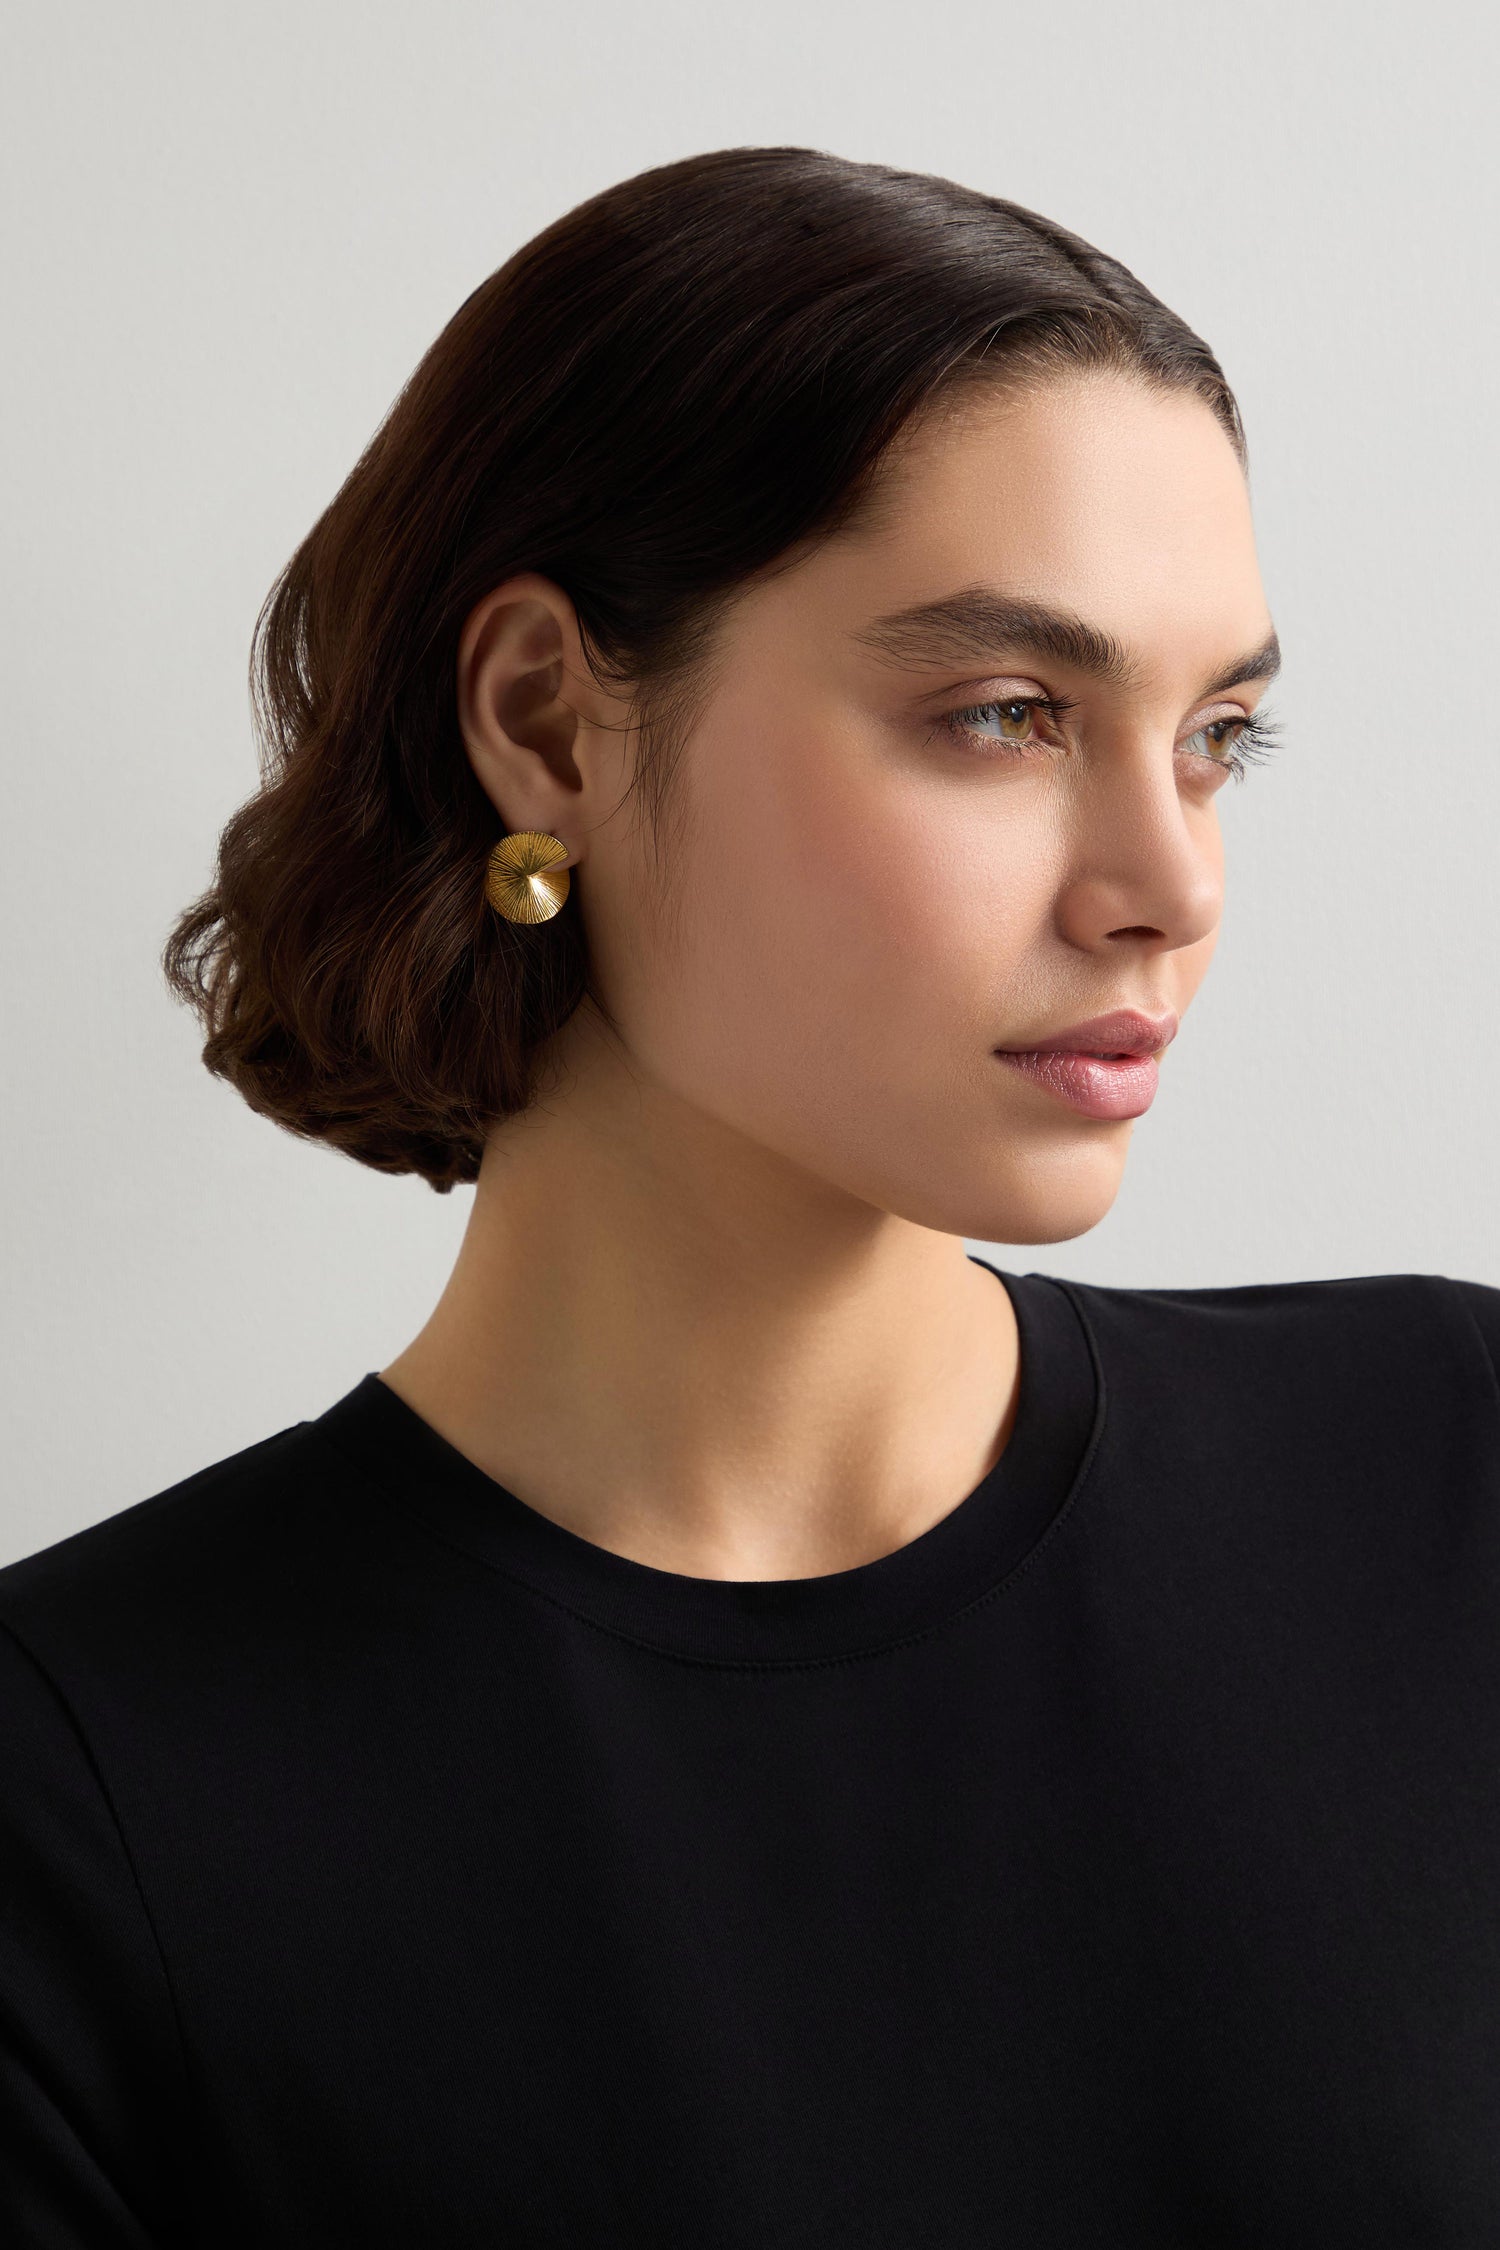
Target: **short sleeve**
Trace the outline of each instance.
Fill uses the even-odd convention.
[[[143,1900],[103,1783],[63,1697],[15,1633],[0,1622],[0,2240],[17,2250],[150,2250],[178,2233],[164,2221],[167,2182],[187,2169],[183,2134],[184,2068],[171,1995]]]
[[[1500,1288],[1464,1279],[1445,1277],[1448,1285],[1472,1319],[1486,1348],[1500,1394]]]

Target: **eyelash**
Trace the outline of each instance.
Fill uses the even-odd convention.
[[[980,735],[962,722],[1017,708],[1045,711],[1055,722],[1078,706],[1074,699],[1036,696],[999,698],[944,714],[938,722],[949,735],[967,744],[981,744],[985,755],[1002,756],[1011,751],[1022,756],[1032,754],[1037,746],[1030,743],[1006,743]],[[1227,757],[1209,757],[1203,761],[1225,769],[1235,781],[1241,781],[1251,764],[1262,763],[1272,755],[1282,723],[1263,711],[1240,720],[1226,714],[1197,728],[1190,740],[1216,726],[1236,725],[1240,730]]]

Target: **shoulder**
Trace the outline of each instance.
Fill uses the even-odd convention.
[[[1457,1277],[1439,1277],[1454,1302],[1472,1324],[1484,1348],[1500,1389],[1500,1288]]]
[[[1412,1272],[1358,1275],[1195,1287],[1123,1287],[1076,1281],[1064,1283],[1087,1313],[1117,1332],[1246,1343],[1258,1337],[1275,1349],[1316,1334],[1331,1337],[1341,1332],[1365,1340],[1384,1336],[1396,1344],[1463,1339],[1466,1349],[1478,1344],[1488,1361],[1500,1356],[1500,1288],[1442,1274]]]
[[[1399,1616],[1440,1620],[1437,1635],[1456,1634],[1481,1588],[1490,1611],[1500,1579],[1500,1386],[1491,1354],[1500,1322],[1500,1289],[1442,1274],[1403,1273],[1181,1289],[1137,1289],[1065,1282],[1091,1336],[1106,1414],[1096,1478],[1113,1492],[1115,1505],[1093,1511],[1094,1527],[1155,1558],[1171,1553],[1174,1586],[1217,1585],[1225,1569],[1247,1600],[1255,1584],[1321,1620],[1359,1601],[1371,1602],[1384,1630]]]
[[[36,1662],[51,1672],[102,1668],[129,1652],[150,1658],[167,1643],[209,1642],[233,1621],[284,1610],[300,1589],[315,1598],[348,1562],[351,1524],[378,1507],[358,1471],[306,1421],[282,1429],[0,1569],[0,1623]]]
[[[1190,1288],[1137,1288],[1066,1282],[1104,1365],[1120,1385],[1178,1403],[1190,1411],[1206,1404],[1284,1426],[1344,1421],[1356,1414],[1367,1429],[1416,1434],[1457,1415],[1490,1447],[1500,1441],[1500,1288],[1441,1273],[1387,1273]]]
[[[214,1831],[204,1792],[215,1773],[244,1776],[270,1728],[276,1753],[299,1717],[297,1668],[314,1613],[337,1615],[328,1563],[359,1492],[341,1460],[304,1425],[292,1425],[0,1570],[0,1859],[6,1903],[0,1958],[0,2099],[7,2121],[6,2183],[57,2242],[76,2239],[66,2213],[103,2213],[135,2209],[153,2241],[167,2239],[170,2190],[194,2127],[191,2070],[179,2029],[159,1910],[198,1835]]]

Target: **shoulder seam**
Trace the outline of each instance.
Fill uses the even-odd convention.
[[[1445,1275],[1423,1277],[1438,1285],[1446,1292],[1449,1302],[1460,1310],[1468,1330],[1478,1341],[1482,1356],[1489,1369],[1492,1390],[1494,1394],[1497,1412],[1500,1412],[1500,1369],[1497,1365],[1487,1337],[1464,1294],[1456,1285],[1454,1277]]]
[[[194,2089],[180,2004],[162,1943],[119,1813],[87,1734],[72,1703],[43,1661],[7,1619],[0,1615],[0,1628],[38,1675],[63,1714],[75,1738],[119,1844],[162,1977],[176,2037],[185,2111],[192,2110]]]

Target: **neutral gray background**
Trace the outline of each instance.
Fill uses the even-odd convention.
[[[219,825],[256,782],[244,669],[256,606],[432,338],[469,289],[565,207],[644,166],[717,146],[788,141],[945,173],[1046,212],[1126,261],[1217,349],[1246,413],[1264,578],[1289,661],[1269,700],[1287,726],[1277,757],[1221,796],[1230,880],[1224,933],[1105,1223],[1074,1243],[996,1252],[1000,1263],[1115,1283],[1183,1286],[1415,1269],[1500,1283],[1496,1031],[1500,735],[1495,718],[1495,50],[1491,11],[1475,6],[1079,4],[894,7],[886,0],[531,6],[440,0],[261,0],[257,6],[30,2],[9,14],[3,442],[10,456],[4,544],[4,1372],[9,1423],[0,1560],[33,1550],[325,1405],[409,1340],[443,1285],[472,1196],[380,1177],[258,1120],[201,1069],[194,1021],[166,998],[155,962],[172,916],[207,880]]]

